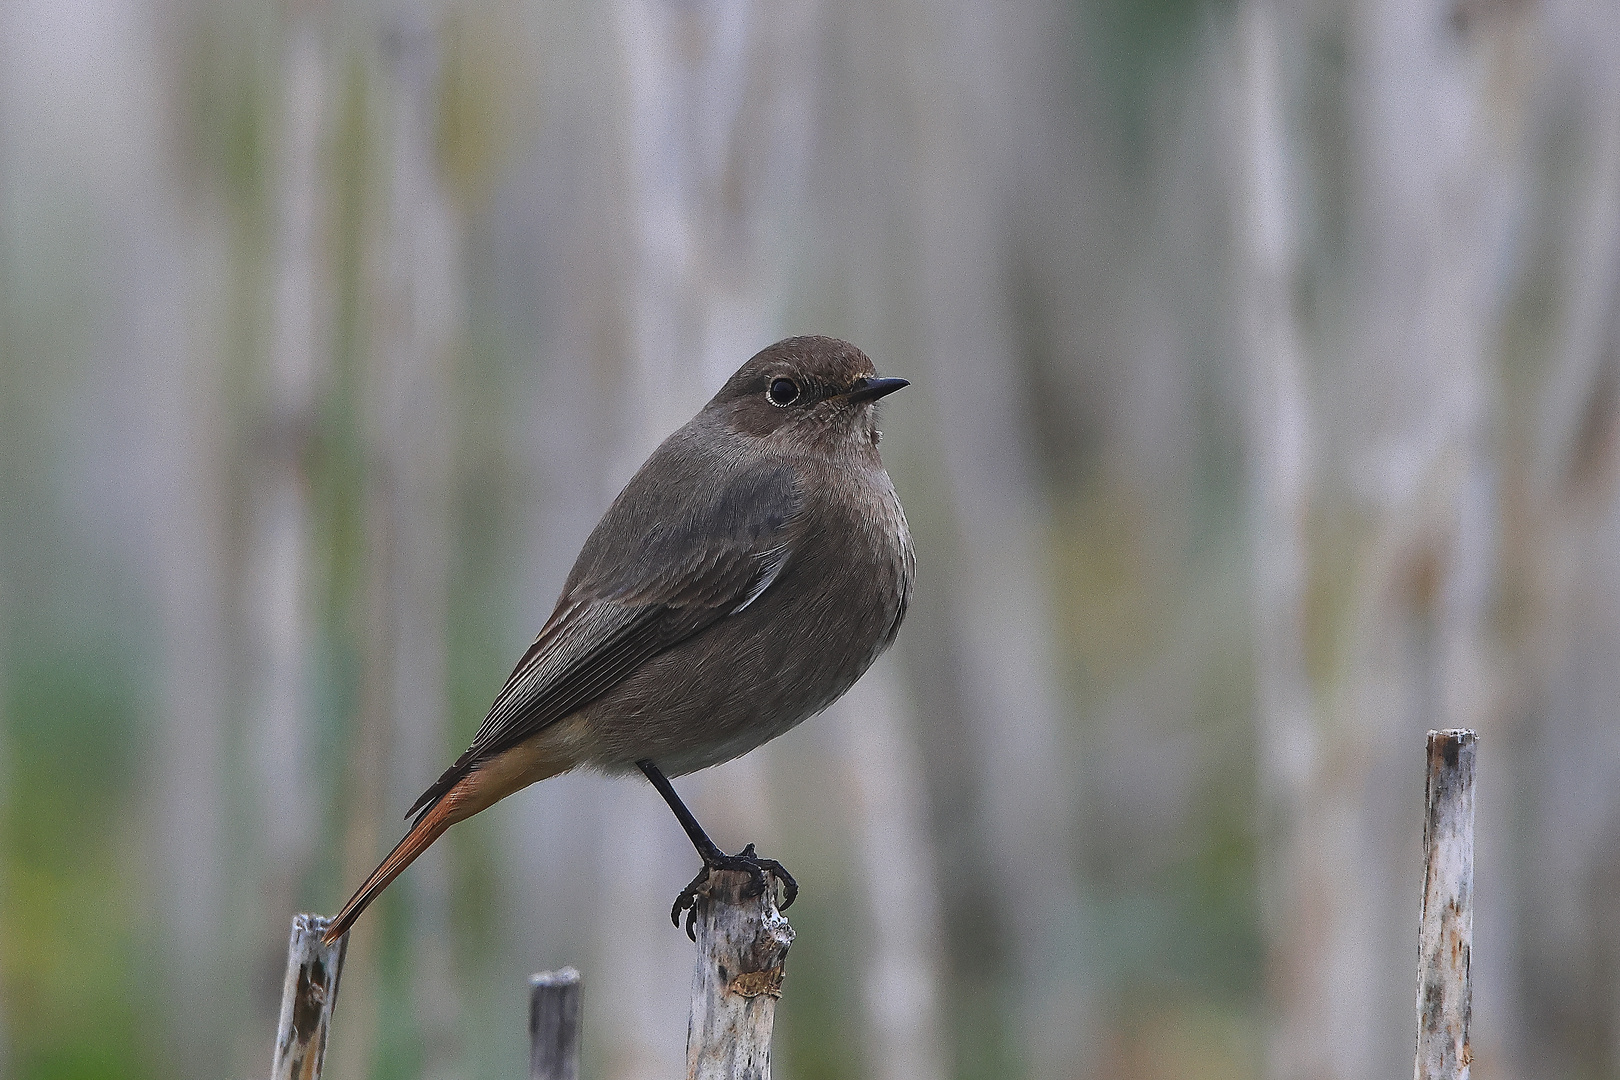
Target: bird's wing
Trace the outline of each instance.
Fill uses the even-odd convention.
[[[775,581],[791,557],[797,528],[799,498],[792,472],[784,469],[723,486],[710,497],[691,500],[674,513],[658,513],[667,500],[655,499],[642,506],[622,495],[586,545],[558,607],[512,673],[466,752],[419,798],[407,816],[428,810],[480,761],[512,747],[606,693],[647,660],[752,603]],[[634,481],[625,496],[636,494]]]

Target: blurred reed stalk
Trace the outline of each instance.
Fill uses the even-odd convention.
[[[1620,22],[1606,4],[1536,7],[1536,30],[1558,46],[1553,64],[1582,89],[1558,101],[1573,149],[1548,193],[1563,214],[1545,272],[1556,313],[1538,377],[1524,386],[1509,504],[1517,511],[1503,522],[1513,594],[1522,607],[1509,641],[1515,666],[1505,674],[1524,719],[1516,735],[1527,768],[1510,790],[1523,793],[1517,811],[1530,824],[1519,839],[1518,904],[1536,917],[1522,919],[1512,935],[1490,936],[1516,951],[1515,975],[1526,989],[1508,1015],[1520,1018],[1521,1058],[1551,1076],[1556,1069],[1613,1072],[1619,1057],[1616,983],[1620,976],[1620,844],[1620,787],[1615,782],[1611,755],[1590,752],[1613,739],[1615,601],[1620,532],[1615,529],[1620,458],[1620,255]],[[1490,982],[1480,979],[1480,1013],[1491,1013]],[[1482,906],[1481,935],[1490,934],[1490,911]],[[1486,768],[1493,768],[1500,749],[1494,740]],[[1599,1039],[1571,1033],[1604,1030]],[[1481,828],[1482,857],[1490,834]],[[1476,1059],[1487,1056],[1476,1037]]]
[[[864,1065],[875,1080],[939,1080],[948,1074],[949,1053],[941,1020],[943,948],[934,844],[927,832],[925,782],[917,749],[910,735],[906,705],[893,658],[882,660],[835,707],[827,719],[836,726],[851,796],[849,812],[856,858],[855,870],[868,918],[867,944],[859,972],[865,1039]]]
[[[1038,145],[1041,133],[1022,122],[1020,73],[1038,65],[1043,15],[1038,4],[1009,5],[1005,24],[972,0],[907,8],[930,32],[910,42],[908,100],[915,157],[906,187],[913,192],[917,253],[913,273],[928,383],[943,433],[940,462],[958,551],[947,580],[958,611],[950,645],[960,703],[972,742],[970,783],[983,816],[980,855],[988,881],[1021,881],[1025,887],[997,893],[996,916],[1011,955],[1003,993],[1010,1035],[1036,1080],[1067,1077],[1093,1052],[1099,1032],[1089,926],[1078,879],[1076,772],[1067,740],[1050,633],[1053,607],[1041,559],[1042,509],[1031,430],[1018,414],[1023,385],[1017,332],[998,253],[1010,196],[998,181],[1000,163]]]
[[[365,268],[372,285],[368,309],[369,469],[379,493],[377,526],[389,543],[373,545],[368,557],[382,561],[384,652],[379,654],[389,726],[386,806],[408,805],[444,765],[448,746],[448,657],[450,562],[452,555],[451,480],[454,457],[452,378],[461,337],[464,281],[460,248],[464,226],[450,196],[437,150],[443,46],[438,14],[421,4],[398,12],[381,28],[377,75],[384,190]],[[446,844],[427,851],[397,887],[408,902],[407,981],[423,1054],[422,1075],[433,1079],[462,1073],[450,913],[451,877]]]
[[[1265,836],[1270,849],[1261,884],[1263,909],[1276,976],[1286,988],[1280,996],[1316,999],[1300,985],[1310,977],[1291,946],[1300,916],[1291,902],[1319,873],[1306,825],[1318,738],[1305,657],[1306,525],[1312,431],[1305,392],[1303,343],[1291,301],[1297,258],[1285,163],[1278,6],[1270,0],[1247,0],[1238,8],[1235,74],[1231,108],[1238,138],[1234,142],[1234,237],[1237,243],[1239,334],[1246,365],[1249,500],[1256,649],[1256,715]],[[1310,1075],[1317,1067],[1304,1002],[1279,1007],[1268,1032],[1270,1076]]]
[[[318,455],[320,397],[332,366],[330,282],[326,257],[330,188],[323,140],[329,136],[327,64],[319,19],[303,7],[286,27],[273,120],[273,172],[268,185],[273,217],[269,260],[273,268],[267,353],[260,379],[256,445],[245,481],[241,671],[246,690],[247,749],[252,771],[250,811],[256,822],[253,865],[258,900],[267,916],[254,947],[268,969],[281,943],[272,930],[276,916],[296,908],[318,849],[318,785],[312,769],[317,736],[313,706],[317,690],[312,664],[318,649],[319,520],[311,496],[311,465]]]

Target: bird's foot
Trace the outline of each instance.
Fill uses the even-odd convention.
[[[789,908],[796,898],[799,889],[794,878],[778,861],[757,856],[754,845],[749,843],[739,854],[728,856],[722,854],[706,859],[702,870],[675,900],[671,913],[673,925],[680,926],[683,910],[686,915],[686,933],[695,942],[696,905],[712,872],[718,870],[742,871],[750,874],[751,884],[747,896],[759,896],[768,888],[767,873],[781,883],[783,889],[780,909]]]

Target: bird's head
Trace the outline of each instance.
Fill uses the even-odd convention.
[[[746,362],[713,398],[706,409],[720,413],[732,428],[746,433],[830,450],[874,445],[877,438],[875,402],[908,384],[905,379],[876,377],[871,360],[856,346],[835,338],[806,336],[786,339],[768,347]]]

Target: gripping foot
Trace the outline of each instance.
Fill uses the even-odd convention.
[[[749,844],[738,854],[729,856],[720,854],[707,858],[701,871],[676,899],[671,912],[673,925],[680,928],[682,912],[686,913],[686,934],[695,943],[696,904],[712,872],[718,870],[744,871],[750,875],[751,883],[747,896],[759,896],[770,886],[766,876],[768,874],[782,885],[782,899],[779,909],[789,908],[796,898],[799,889],[794,878],[778,861],[757,856],[754,844]]]

